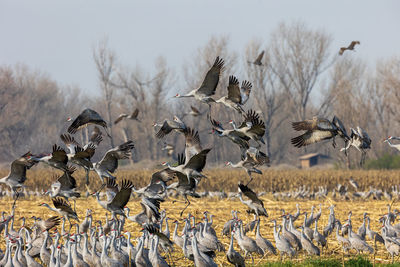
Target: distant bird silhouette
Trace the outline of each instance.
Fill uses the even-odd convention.
[[[357,44],[360,45],[360,41],[352,41],[350,45],[347,47],[341,47],[339,51],[339,55],[343,55],[344,51],[348,50],[352,50],[354,51],[355,44],[356,46]]]
[[[256,61],[250,62],[252,61],[248,61],[248,63],[260,66],[264,65],[262,63],[262,59],[264,55],[265,51],[264,50],[262,51],[261,52],[255,60]]]
[[[199,109],[193,106],[190,106],[191,109],[190,112],[185,113],[181,116],[182,118],[182,119],[189,115],[194,117],[198,117],[204,114],[206,112],[200,112]]]
[[[162,126],[156,134],[156,137],[160,139],[167,135],[172,131],[184,132],[184,131],[186,128],[186,126],[184,122],[176,116],[174,116],[172,121],[170,120],[164,120],[164,122],[162,123],[155,123],[154,122],[153,127],[160,126]]]
[[[114,124],[116,124],[123,120],[125,118],[138,121],[140,122],[139,118],[138,120],[139,109],[137,107],[133,112],[133,113],[129,115],[124,113],[119,115],[117,119],[114,122]]]

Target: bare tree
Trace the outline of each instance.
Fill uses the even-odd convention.
[[[290,116],[290,112],[284,112],[285,98],[285,94],[281,84],[271,65],[269,53],[264,54],[263,65],[259,66],[254,64],[247,64],[246,68],[248,79],[253,83],[252,98],[257,110],[261,111],[263,115],[266,127],[265,138],[267,155],[271,158],[271,142],[274,131]],[[261,51],[260,44],[254,41],[247,48],[246,58],[256,58]],[[274,155],[285,150],[275,145]]]
[[[329,53],[331,41],[331,37],[323,31],[308,29],[304,23],[294,23],[288,26],[283,22],[272,35],[268,53],[269,57],[270,65],[275,75],[278,77],[281,84],[287,93],[291,102],[293,103],[292,107],[297,119],[305,119],[307,115],[307,110],[310,100],[311,94],[323,72],[327,70],[332,65],[333,61]]]
[[[114,147],[113,127],[112,118],[112,106],[113,102],[114,88],[112,80],[115,74],[116,66],[116,58],[115,54],[108,46],[108,40],[105,38],[97,44],[97,45],[93,50],[93,58],[97,69],[99,82],[101,87],[106,107],[107,118],[108,124],[110,131],[110,142],[112,147]]]

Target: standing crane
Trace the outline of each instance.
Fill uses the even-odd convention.
[[[235,251],[233,246],[234,234],[234,230],[233,232],[232,230],[230,243],[228,251],[226,252],[226,256],[229,263],[230,263],[236,267],[245,267],[245,261],[243,257],[241,256],[239,252]]]

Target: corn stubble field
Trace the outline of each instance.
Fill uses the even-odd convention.
[[[274,245],[273,231],[271,219],[275,219],[280,223],[281,208],[290,213],[296,212],[296,203],[300,204],[301,211],[310,211],[311,206],[322,204],[322,215],[318,225],[319,231],[327,224],[329,212],[328,207],[334,204],[336,217],[342,222],[346,220],[350,209],[353,213],[352,220],[355,232],[362,223],[363,212],[367,212],[371,218],[371,229],[380,233],[379,217],[387,211],[387,204],[392,204],[393,209],[399,207],[396,198],[391,202],[387,200],[349,201],[341,201],[337,199],[331,199],[330,194],[325,199],[313,200],[295,200],[283,201],[274,199],[271,192],[289,190],[302,185],[316,188],[320,185],[326,185],[330,191],[337,183],[346,184],[349,178],[353,177],[363,190],[371,186],[384,189],[394,185],[400,185],[400,174],[395,171],[366,171],[358,170],[350,171],[328,170],[265,170],[263,175],[256,176],[250,187],[257,193],[264,191],[267,193],[261,197],[269,214],[269,218],[261,217],[261,235],[269,239]],[[221,235],[221,231],[224,224],[231,217],[231,209],[240,210],[239,216],[245,224],[254,218],[246,213],[247,207],[237,199],[208,198],[191,199],[191,204],[183,216],[189,212],[195,216],[198,222],[203,218],[203,212],[207,211],[214,215],[214,221],[213,225],[221,242],[228,248],[230,239]],[[237,191],[237,183],[248,179],[244,172],[220,169],[204,172],[209,177],[200,183],[199,192],[206,190],[232,192]],[[104,220],[106,211],[99,206],[94,197],[86,197],[85,192],[97,190],[100,185],[98,178],[91,174],[91,182],[89,191],[84,186],[83,172],[77,172],[75,176],[82,192],[82,197],[76,201],[76,208],[78,216],[83,220],[86,208],[93,209],[93,220]],[[51,203],[50,197],[31,197],[18,200],[15,212],[16,219],[24,215],[28,220],[28,225],[33,223],[32,215],[47,218],[57,214],[50,214],[46,208],[38,206],[43,202]],[[53,176],[58,173],[43,168],[43,170],[33,170],[28,173],[27,188],[40,190],[48,188],[53,181]],[[117,174],[118,180],[125,178],[131,180],[137,188],[146,186],[153,171],[147,170],[120,170]],[[321,258],[342,260],[353,256],[357,253],[352,250],[350,254],[343,256],[342,250],[336,240],[334,233],[328,237],[328,249],[323,251]],[[179,213],[185,205],[183,202],[172,202],[175,198],[169,198],[161,205],[161,209],[166,209],[168,216],[181,222],[183,218],[179,218]],[[383,263],[392,262],[382,244],[378,244],[376,254],[364,256],[372,262]],[[180,248],[175,246],[173,257],[176,266],[193,266],[192,262],[184,258]],[[267,263],[280,261],[280,256],[268,255],[262,258],[254,254],[255,265],[262,265]],[[141,213],[140,198],[131,198],[127,206],[131,209],[131,214]],[[127,221],[125,228],[132,232],[133,237],[139,237],[141,227],[134,223]],[[0,200],[1,210],[10,211],[13,199],[5,197]],[[229,266],[224,252],[217,252],[216,262],[221,266]],[[291,259],[294,264],[309,260],[309,256],[300,251],[298,257]],[[301,226],[303,215],[295,222],[295,226]],[[246,258],[246,263],[251,266],[251,258]],[[2,238],[0,246],[3,250],[5,246]],[[172,237],[173,226],[170,222],[171,238]],[[179,234],[183,226],[182,222],[178,229]],[[255,237],[255,233],[247,233],[251,237]],[[16,230],[21,221],[16,221]],[[374,246],[373,242],[368,240],[369,245]],[[0,174],[6,174],[7,170],[3,170]],[[238,246],[234,246],[236,250],[240,250]]]

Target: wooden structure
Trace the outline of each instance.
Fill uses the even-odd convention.
[[[318,164],[318,159],[320,155],[319,153],[309,153],[311,154],[307,154],[300,157],[299,158],[301,164],[301,168],[309,168]]]

